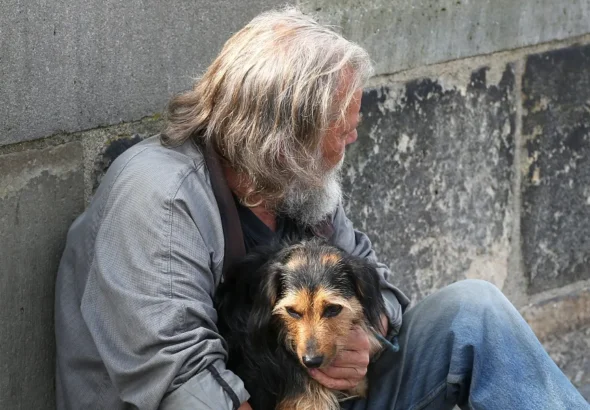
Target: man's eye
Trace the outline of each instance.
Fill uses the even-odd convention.
[[[330,305],[325,308],[322,316],[327,318],[336,316],[342,311],[343,307],[339,305]]]
[[[302,315],[291,308],[288,308],[287,306],[286,310],[288,314],[292,317],[296,319],[301,319]]]

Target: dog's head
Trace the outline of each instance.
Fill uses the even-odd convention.
[[[260,336],[269,334],[269,329],[273,329],[282,344],[297,357],[303,366],[310,368],[329,366],[342,347],[351,329],[358,325],[370,332],[380,330],[380,316],[384,311],[383,299],[380,290],[378,275],[373,266],[365,260],[348,255],[334,247],[326,245],[316,240],[312,240],[286,247],[267,260],[263,267],[263,290],[256,296],[250,322],[252,334]]]

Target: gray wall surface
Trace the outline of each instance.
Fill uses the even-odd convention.
[[[363,122],[359,130],[360,140],[349,148],[344,191],[348,193],[347,210],[357,227],[369,234],[379,254],[396,274],[396,279],[413,300],[419,300],[448,283],[469,277],[489,280],[502,289],[507,278],[507,260],[511,246],[512,194],[516,112],[514,95],[515,77],[513,65],[507,65],[498,84],[489,84],[486,78],[487,69],[483,67],[472,72],[463,89],[444,89],[437,79],[420,79],[406,83],[399,89],[384,85],[366,91],[362,102]]]
[[[206,68],[230,35],[260,12],[281,3],[273,0],[176,0],[172,1],[110,0],[79,0],[67,2],[0,0],[0,145],[38,138],[58,132],[71,132],[138,119],[162,111],[171,94],[190,87],[193,78]]]
[[[0,156],[0,409],[39,409],[52,408],[54,397],[54,357],[55,347],[53,331],[53,292],[56,268],[63,250],[65,234],[73,220],[84,208],[83,196],[84,186],[82,167],[82,146],[78,141],[42,150],[33,150]]]
[[[321,20],[341,27],[344,34],[368,48],[378,70],[363,98],[364,123],[359,130],[359,141],[349,148],[345,173],[348,212],[355,225],[369,234],[381,259],[390,264],[399,285],[417,301],[453,281],[469,277],[486,279],[498,285],[523,314],[554,359],[586,397],[590,399],[590,255],[590,192],[588,186],[590,155],[590,0],[389,0],[314,0],[298,2],[303,9],[317,14]],[[0,409],[54,409],[54,375],[53,283],[69,225],[85,206],[108,166],[125,148],[162,129],[161,114],[170,95],[190,87],[193,78],[205,69],[230,35],[261,11],[283,5],[284,1],[266,0],[75,1],[69,2],[0,0]]]
[[[189,87],[192,79],[205,68],[229,36],[260,11],[281,6],[286,2],[276,0],[200,1],[176,0],[167,2],[130,0],[56,2],[0,0],[0,29],[0,145],[39,138],[58,132],[72,132],[138,119],[162,110],[171,94]],[[344,34],[366,47],[375,61],[378,74],[387,74],[418,66],[566,38],[588,32],[590,19],[590,3],[586,0],[529,0],[523,1],[501,0],[421,0],[417,1],[395,0],[314,0],[299,2],[303,9],[317,14],[321,20],[342,28]]]
[[[590,30],[590,1],[585,0],[365,0],[300,0],[301,5],[308,11],[317,13],[321,21],[341,27],[346,37],[364,46],[375,60],[377,74],[389,74],[415,67],[547,42],[567,38],[586,33]]]
[[[527,53],[525,49],[500,58],[491,57],[447,65],[444,70],[432,70],[430,75],[406,81],[402,76],[389,78],[380,85],[366,89],[362,103],[363,122],[359,128],[359,140],[348,149],[344,181],[347,210],[355,226],[370,235],[377,253],[396,275],[394,281],[417,302],[445,285],[467,278],[483,279],[493,283],[518,305],[551,354],[585,395],[590,400],[590,307],[590,98],[590,35],[582,43],[547,51]],[[448,71],[454,72],[454,81],[448,79]]]

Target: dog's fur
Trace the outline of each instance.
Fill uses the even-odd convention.
[[[335,410],[340,408],[339,401],[348,397],[366,395],[367,383],[365,379],[354,391],[343,392],[331,390],[321,385],[309,376],[303,358],[319,357],[323,357],[320,369],[329,366],[342,347],[351,329],[358,325],[366,331],[371,341],[371,355],[382,348],[374,333],[380,330],[380,317],[385,311],[375,267],[363,259],[351,256],[316,239],[281,247],[273,247],[256,250],[231,269],[226,280],[217,290],[216,305],[219,316],[219,330],[229,346],[228,368],[234,371],[244,382],[246,388],[251,395],[250,403],[254,410]]]

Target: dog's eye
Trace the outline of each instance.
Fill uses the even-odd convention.
[[[327,318],[336,316],[341,312],[343,307],[340,305],[329,305],[324,309],[323,316],[323,317],[327,317]]]
[[[292,317],[296,319],[300,319],[302,316],[302,315],[291,308],[287,307],[286,310],[288,314]]]

